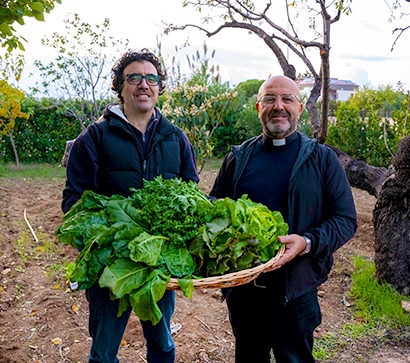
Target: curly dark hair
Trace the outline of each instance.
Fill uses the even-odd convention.
[[[163,94],[165,90],[165,86],[164,82],[168,79],[166,69],[162,67],[161,61],[155,54],[148,50],[149,49],[144,48],[139,51],[133,51],[129,50],[115,63],[111,71],[112,84],[111,88],[116,94],[122,104],[124,101],[122,95],[123,84],[125,80],[124,75],[124,69],[130,64],[134,62],[142,62],[147,61],[154,65],[156,69],[158,74],[161,78],[159,85],[159,95]]]

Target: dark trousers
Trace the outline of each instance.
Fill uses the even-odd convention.
[[[286,303],[276,295],[274,288],[259,288],[250,283],[232,289],[227,297],[227,302],[230,320],[235,338],[235,363],[269,363],[271,350],[272,350],[277,363],[306,363],[315,362],[312,355],[313,343],[313,333],[315,329],[321,322],[321,314],[316,289]]]
[[[102,288],[96,283],[91,288],[86,290],[86,296],[89,303],[89,333],[93,340],[89,357],[89,363],[118,363],[117,353],[130,315],[132,310],[131,307],[118,318],[117,316],[119,303],[119,300],[110,300],[109,288]],[[175,291],[166,290],[164,295],[158,304],[163,316],[158,324],[152,325],[150,321],[141,321],[141,323],[147,347],[147,361],[150,363],[173,363],[175,359],[175,346],[172,339],[170,327],[171,318],[174,311],[175,303]]]

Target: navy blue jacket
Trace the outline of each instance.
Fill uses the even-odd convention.
[[[288,187],[288,216],[289,234],[297,234],[309,237],[312,241],[312,249],[310,253],[303,256],[298,256],[282,267],[286,269],[286,300],[298,297],[304,293],[317,287],[327,280],[328,275],[333,264],[333,253],[350,239],[354,234],[357,228],[355,206],[350,187],[345,172],[335,154],[331,149],[301,134],[300,150],[292,170]],[[262,136],[258,136],[247,141],[241,145],[234,148],[225,158],[210,195],[217,198],[228,197],[235,199],[242,197],[235,192],[242,173],[250,158],[251,152]]]
[[[65,214],[81,196],[85,190],[91,190],[99,194],[109,196],[116,194],[127,196],[131,194],[130,188],[140,189],[143,185],[143,179],[152,180],[158,175],[162,175],[164,179],[170,179],[178,177],[185,181],[192,180],[199,183],[193,147],[181,129],[173,125],[156,109],[156,117],[151,120],[148,144],[145,148],[138,139],[138,131],[129,124],[119,107],[114,105],[108,105],[104,112],[104,118],[90,125],[76,140],[71,150],[68,162],[66,187],[63,192],[62,210]]]

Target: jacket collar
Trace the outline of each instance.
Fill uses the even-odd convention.
[[[128,133],[131,133],[129,129],[127,124],[129,123],[123,111],[122,105],[116,104],[109,104],[104,111],[104,116],[108,121],[110,126],[116,127],[120,128]],[[169,135],[175,132],[175,126],[160,113],[159,109],[155,106],[153,115],[151,118],[150,122],[153,122],[154,120],[158,120],[158,127],[155,128],[155,133],[158,133],[164,137]]]

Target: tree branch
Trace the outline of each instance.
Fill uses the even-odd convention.
[[[391,51],[393,51],[394,47],[396,44],[398,40],[404,31],[410,28],[410,26],[408,26],[404,28],[397,28],[393,30],[392,34],[393,34],[397,31],[400,31],[399,35],[396,38],[392,46]]]

